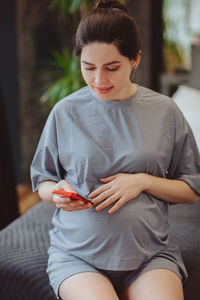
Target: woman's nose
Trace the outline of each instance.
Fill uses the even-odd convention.
[[[101,70],[97,70],[95,73],[95,83],[99,85],[103,85],[106,81],[105,75],[103,71]]]

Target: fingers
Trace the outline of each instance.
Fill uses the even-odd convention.
[[[92,208],[92,204],[87,205],[82,201],[76,201],[66,197],[67,196],[62,195],[54,194],[53,198],[54,204],[55,202],[56,207],[66,211],[76,211],[90,208],[91,206]],[[66,180],[62,180],[58,183],[57,184],[56,189],[61,190],[65,190],[71,192],[75,192],[75,191],[69,184]]]
[[[111,214],[115,213],[117,210],[118,210],[127,202],[125,198],[122,197],[121,199],[114,204],[111,208],[112,209],[109,209],[108,213]]]
[[[109,196],[105,193],[109,188],[109,185],[108,187],[105,183],[105,185],[103,185],[99,187],[91,193],[89,194],[88,198],[91,199],[92,199],[100,195],[102,199],[101,201],[107,197],[105,196]],[[95,204],[98,203],[97,201]]]
[[[65,203],[66,204],[60,203],[56,203],[56,207],[61,209],[65,211],[78,211],[90,208],[92,207],[92,204],[86,204],[81,201],[71,201],[71,202],[67,204]]]
[[[57,183],[57,187],[55,188],[62,190],[67,190],[71,192],[75,192],[75,191],[69,184],[66,180],[61,180],[61,181]]]
[[[100,205],[96,206],[96,211],[100,211],[109,206],[113,203],[116,202],[116,204],[107,212],[109,213],[113,213],[119,209],[125,202],[123,196],[121,199],[121,196],[119,192],[115,192],[114,190],[110,189],[111,190],[107,190],[102,193],[101,193],[92,200],[93,204],[95,205],[99,204]]]
[[[92,199],[93,204],[95,205],[99,204],[96,208],[97,211],[99,211],[107,207],[112,204],[112,203],[117,201],[117,203],[118,203],[121,196],[119,192],[114,186],[111,182],[118,177],[119,174],[115,174],[117,175],[108,176],[110,177],[100,179],[100,180],[105,183],[99,187],[88,196],[88,198]],[[114,210],[111,210],[111,213],[117,210],[117,206],[115,206]],[[121,207],[122,204],[118,206]]]
[[[113,203],[115,202],[115,203],[108,211],[109,214],[113,214],[114,213],[118,210],[127,202],[127,198],[122,196],[121,198],[118,194],[114,194],[109,197],[96,207],[96,211],[100,211],[109,206]],[[94,202],[96,200],[95,198]]]
[[[99,205],[96,207],[96,210],[99,211],[105,208],[110,205],[114,202],[118,200],[119,198],[120,197],[116,194],[112,195],[109,197]]]
[[[105,178],[101,178],[100,180],[105,183],[107,183],[113,180],[117,177],[118,174],[116,174]]]
[[[99,187],[91,193],[90,193],[88,197],[92,199],[96,197],[102,193],[106,191],[111,188],[112,188],[112,183],[110,183],[120,175],[120,173],[104,178],[101,178],[100,181],[104,183],[104,184]]]
[[[101,191],[96,194],[96,193],[90,197],[88,198],[92,198],[92,201],[94,205],[95,205],[103,201],[108,199],[108,197],[112,196],[114,194],[112,190],[111,189],[107,189],[109,190],[106,190],[102,192]]]
[[[63,196],[54,195],[53,200],[57,208],[58,208],[62,209],[66,211],[76,211],[91,208],[93,205],[89,203],[88,204],[83,201],[78,200],[80,201],[73,200],[69,198],[64,197],[64,199]]]

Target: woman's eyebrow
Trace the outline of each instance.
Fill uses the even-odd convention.
[[[113,61],[103,64],[103,66],[112,65],[113,64],[117,64],[121,62],[119,61]],[[88,65],[95,65],[92,63],[90,63],[86,61],[82,60],[81,62]]]

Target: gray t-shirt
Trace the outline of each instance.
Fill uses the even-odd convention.
[[[31,166],[31,172],[33,191],[37,190],[40,183],[46,180],[60,181],[65,178],[73,188],[80,194],[86,197],[92,191],[102,184],[98,179],[121,172],[129,174],[143,172],[165,178],[184,180],[200,195],[200,159],[198,151],[191,129],[177,106],[170,98],[138,85],[137,93],[123,101],[101,101],[88,86],[63,99],[56,104],[51,112],[47,121]],[[54,227],[51,233],[52,242],[63,250],[85,260],[99,268],[114,270],[125,270],[136,269],[144,262],[160,251],[174,251],[169,246],[167,214],[169,204],[143,192],[136,198],[128,202],[112,215],[108,214],[108,207],[98,213],[94,207],[86,210],[70,212],[57,209],[53,218]]]

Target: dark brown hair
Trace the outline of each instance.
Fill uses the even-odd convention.
[[[136,24],[133,18],[129,15],[128,15],[126,7],[118,1],[112,1],[100,0],[91,10],[86,16],[82,18],[80,22],[76,33],[75,40],[75,45],[74,49],[77,56],[80,56],[83,47],[88,44],[94,42],[113,44],[117,47],[121,55],[128,57],[131,60],[137,57],[138,52],[141,48],[141,41],[138,29]]]

